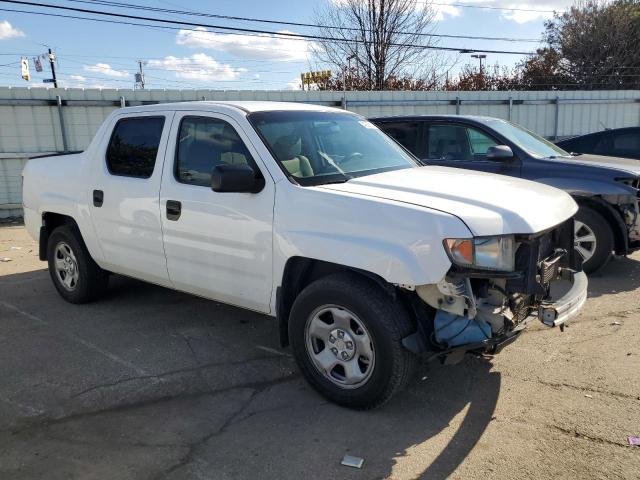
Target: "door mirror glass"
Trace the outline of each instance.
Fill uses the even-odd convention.
[[[221,164],[214,167],[211,176],[211,187],[214,192],[257,193],[263,189],[265,182],[263,178],[256,178],[255,172],[250,166],[246,165]]]
[[[505,145],[496,145],[488,148],[486,152],[486,156],[487,160],[496,161],[509,161],[514,159],[514,155],[512,150],[509,146]]]

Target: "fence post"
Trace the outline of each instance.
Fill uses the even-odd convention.
[[[460,114],[460,110],[461,104],[460,97],[456,96],[456,115],[458,115]]]
[[[555,106],[556,104],[555,111],[555,125],[554,140],[558,140],[559,126],[559,118],[560,100],[559,96],[555,96]]]
[[[66,131],[63,113],[61,96],[56,94],[56,100],[59,117],[60,126],[63,145],[63,151],[66,152],[68,151],[68,144]]]
[[[512,121],[512,116],[513,102],[513,98],[510,96],[508,99],[508,120],[511,121]]]

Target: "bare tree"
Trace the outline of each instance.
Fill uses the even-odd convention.
[[[348,72],[358,78],[364,78],[369,87],[376,90],[384,90],[389,79],[402,77],[425,78],[433,75],[441,59],[437,52],[424,47],[434,46],[434,39],[428,35],[433,32],[434,26],[435,11],[428,0],[327,0],[327,4],[316,13],[316,23],[321,26],[318,30],[318,36],[323,37],[313,48],[314,55],[319,63],[331,65],[342,72],[350,64],[355,71]]]

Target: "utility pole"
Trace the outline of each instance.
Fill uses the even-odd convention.
[[[52,76],[54,87],[54,88],[58,88],[58,86],[54,63],[56,58],[51,48],[49,48],[48,51],[48,57],[49,59]]]
[[[134,89],[138,88],[140,89],[144,89],[145,87],[145,83],[143,69],[143,64],[146,64],[146,62],[142,60],[137,60],[137,62],[139,66],[139,73],[135,73],[135,82]]]

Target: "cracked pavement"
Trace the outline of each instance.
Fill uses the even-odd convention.
[[[0,267],[0,479],[177,479],[420,478],[571,478],[636,479],[640,468],[640,448],[628,446],[626,437],[640,433],[640,255],[613,261],[590,281],[590,298],[583,314],[562,333],[536,325],[494,359],[468,358],[458,366],[427,365],[410,388],[381,409],[358,413],[332,405],[314,392],[300,376],[288,350],[279,349],[275,319],[117,276],[112,277],[108,296],[95,304],[76,306],[65,303],[54,290],[43,263],[37,259],[37,247],[20,225],[0,225],[0,256],[12,258]],[[361,471],[339,465],[344,453],[365,458]]]

